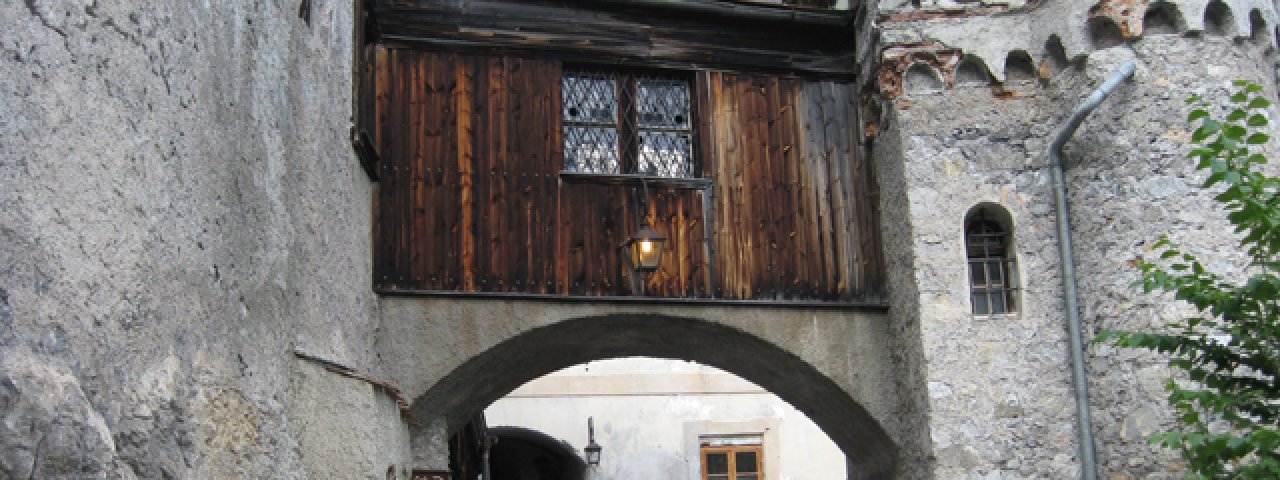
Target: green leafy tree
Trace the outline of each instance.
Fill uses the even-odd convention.
[[[1257,150],[1268,142],[1266,109],[1270,106],[1259,85],[1238,81],[1225,119],[1216,118],[1214,105],[1196,96],[1187,101],[1194,106],[1187,120],[1195,129],[1192,138],[1195,148],[1188,154],[1208,176],[1202,187],[1219,192],[1215,197],[1241,237],[1241,247],[1249,256],[1248,277],[1242,285],[1208,270],[1195,256],[1184,251],[1165,236],[1153,246],[1160,259],[1134,261],[1141,274],[1143,292],[1166,291],[1196,308],[1197,314],[1169,323],[1166,333],[1103,331],[1095,341],[1109,341],[1119,346],[1153,350],[1169,356],[1168,366],[1186,373],[1186,380],[1170,379],[1166,385],[1179,428],[1153,437],[1151,441],[1179,451],[1189,464],[1189,479],[1280,479],[1280,346],[1280,180],[1261,172],[1268,159]]]

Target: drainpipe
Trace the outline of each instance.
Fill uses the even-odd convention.
[[[1078,427],[1083,480],[1097,480],[1097,473],[1095,447],[1092,432],[1087,378],[1085,374],[1077,289],[1074,268],[1074,260],[1064,178],[1062,155],[1063,146],[1090,113],[1125,80],[1132,76],[1136,66],[1133,60],[1128,60],[1083,102],[1076,109],[1056,135],[1049,148],[1049,153],[1056,211],[1061,264],[1068,325],[1069,345],[1074,381],[1074,387],[1078,413]]]

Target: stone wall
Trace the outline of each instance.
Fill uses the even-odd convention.
[[[1086,342],[1102,328],[1153,329],[1186,310],[1164,298],[1144,296],[1131,285],[1137,273],[1127,265],[1166,231],[1226,273],[1239,263],[1234,241],[1185,157],[1189,140],[1184,99],[1194,93],[1224,101],[1233,78],[1252,79],[1272,88],[1274,10],[1261,2],[1229,2],[1226,20],[1203,2],[1177,2],[1161,7],[1177,29],[1143,28],[1146,10],[1145,5],[1106,1],[1095,4],[1047,0],[991,17],[975,6],[969,10],[891,9],[881,20],[885,45],[880,82],[887,113],[875,143],[882,196],[896,329],[919,329],[936,478],[1070,478],[1079,476],[1078,444],[1067,349],[1057,239],[1047,155],[1049,141],[1074,107],[1127,59],[1138,62],[1137,73],[1087,120],[1066,148],[1068,193]],[[1162,384],[1169,373],[1158,356],[1091,345],[1086,350],[1100,474],[1105,478],[1178,478],[1183,467],[1174,454],[1146,444],[1147,436],[1171,425]],[[998,203],[1012,214],[1022,283],[1021,307],[1015,316],[970,315],[962,233],[965,213],[980,202]],[[1116,26],[1117,37],[1107,38],[1107,25]]]
[[[897,346],[884,313],[773,307],[645,305],[492,300],[480,301],[443,298],[385,298],[378,347],[390,378],[413,402],[413,415],[424,426],[414,430],[414,456],[424,466],[441,467],[446,436],[488,405],[525,382],[572,365],[598,359],[635,356],[691,360],[725,369],[765,388],[805,413],[850,456],[850,478],[884,478],[880,454],[897,455],[897,478],[922,478],[918,465],[903,459],[921,458],[926,432],[905,413],[922,411],[908,400],[919,396],[896,378],[906,368],[893,353]]]
[[[1074,411],[1061,311],[1060,285],[1048,170],[1033,160],[1043,155],[1053,116],[1041,111],[1034,98],[994,102],[987,88],[958,88],[945,95],[910,96],[911,109],[895,111],[888,130],[880,134],[901,143],[902,157],[880,162],[905,161],[901,181],[906,195],[884,197],[886,225],[907,215],[911,226],[909,242],[887,242],[912,247],[910,263],[889,263],[909,280],[892,284],[914,286],[917,297],[900,300],[908,304],[894,315],[899,322],[918,322],[928,396],[928,413],[938,478],[1069,478],[1079,476],[1074,457]],[[963,234],[965,216],[971,208],[983,202],[1002,205],[1013,218],[1022,288],[1018,311],[1011,315],[971,316]],[[915,318],[903,318],[913,309]]]
[[[1082,131],[1070,145],[1071,164],[1068,170],[1080,293],[1082,322],[1089,337],[1101,328],[1159,330],[1172,318],[1191,313],[1186,306],[1165,296],[1143,296],[1132,285],[1137,273],[1127,263],[1144,255],[1150,258],[1150,245],[1165,232],[1227,278],[1239,278],[1244,260],[1231,229],[1210,193],[1199,189],[1204,176],[1194,172],[1186,155],[1190,136],[1185,98],[1198,94],[1224,105],[1234,79],[1249,79],[1266,85],[1273,100],[1271,61],[1260,47],[1219,37],[1190,38],[1168,35],[1147,37],[1130,45],[1095,53],[1099,71],[1131,55],[1141,62],[1136,85],[1096,112],[1094,127]],[[1100,462],[1113,478],[1181,478],[1170,471],[1182,468],[1165,452],[1155,456],[1144,442],[1148,436],[1170,425],[1163,384],[1168,375],[1163,359],[1141,352],[1097,346],[1089,351],[1090,382]]]
[[[295,381],[300,372],[317,381],[331,374],[294,357],[295,347],[367,370],[375,364],[372,338],[377,326],[377,300],[370,290],[370,188],[346,140],[351,112],[351,3],[334,0],[289,1],[121,2],[27,0],[0,4],[0,217],[0,417],[0,478],[381,478],[389,466],[406,464],[398,435],[346,436],[329,424],[328,415],[346,415],[342,421],[405,428],[384,394],[357,380],[324,380],[324,390]],[[314,443],[347,442],[335,455],[381,450],[383,455],[350,462],[308,454]]]

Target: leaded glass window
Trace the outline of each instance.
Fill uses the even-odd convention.
[[[970,218],[966,230],[966,244],[971,295],[972,310],[975,315],[1003,314],[1015,311],[1015,296],[1018,286],[1016,275],[1017,271],[1010,242],[1010,236],[998,222],[990,219],[983,208]]]
[[[657,177],[685,178],[694,177],[692,113],[689,82],[683,78],[636,74],[581,72],[572,71],[565,74],[562,80],[562,107],[565,171],[604,174],[638,174]]]

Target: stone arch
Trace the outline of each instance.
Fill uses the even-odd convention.
[[[690,360],[730,371],[774,393],[808,416],[846,453],[850,479],[888,478],[894,470],[898,448],[871,414],[834,381],[791,352],[751,334],[720,323],[693,318],[660,315],[612,314],[570,319],[527,330],[497,344],[470,358],[436,382],[412,403],[411,410],[417,419],[441,419],[446,430],[456,430],[493,402],[525,382],[560,369],[593,360],[637,356]],[[433,434],[424,430],[423,438]]]
[[[907,68],[903,76],[903,89],[905,93],[923,93],[940,91],[945,88],[945,84],[938,71],[926,63],[922,62],[915,62]]]
[[[534,460],[525,457],[532,455],[548,456],[551,461],[542,463],[553,465],[556,471],[547,473],[554,476],[545,478],[559,478],[565,480],[583,480],[587,466],[576,450],[566,442],[540,431],[527,428],[510,426],[487,427],[487,433],[499,440],[492,448],[491,454],[493,473],[497,478],[515,478],[515,475],[504,475],[503,466],[508,462],[518,462],[522,460]]]
[[[991,75],[985,61],[981,57],[970,54],[966,54],[956,67],[954,77],[956,86],[986,86],[991,84]]]
[[[1088,23],[1089,35],[1091,44],[1094,49],[1104,49],[1124,44],[1125,40],[1124,34],[1121,28],[1112,18],[1104,16],[1096,16],[1089,19]]]
[[[1234,16],[1229,6],[1221,0],[1213,0],[1206,7],[1204,13],[1204,32],[1206,35],[1229,36],[1236,36],[1236,30]]]
[[[1004,68],[1006,83],[1022,83],[1035,81],[1038,77],[1035,65],[1033,60],[1029,53],[1024,50],[1013,50],[1007,54]]]
[[[967,210],[964,221],[964,225],[968,225],[981,215],[985,220],[993,222],[1013,236],[1016,232],[1012,214],[1008,210],[1004,205],[992,202],[980,202],[972,206]]]
[[[1144,16],[1143,23],[1143,29],[1144,35],[1178,34],[1187,30],[1187,25],[1180,9],[1176,4],[1165,1],[1159,1],[1149,6]]]
[[[1069,65],[1070,61],[1068,57],[1063,43],[1058,35],[1052,34],[1045,42],[1045,51],[1048,59],[1055,72],[1063,70]]]

